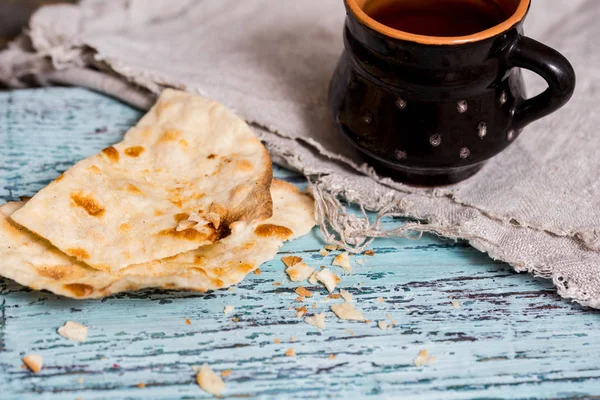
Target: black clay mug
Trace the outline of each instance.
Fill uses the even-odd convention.
[[[421,185],[440,185],[458,182],[475,174],[487,161],[507,148],[528,124],[555,111],[568,102],[575,89],[575,73],[569,62],[558,52],[532,39],[523,36],[523,23],[530,6],[530,0],[345,0],[348,14],[344,34],[345,49],[330,85],[329,106],[339,131],[354,144],[381,173],[409,183]],[[548,81],[548,90],[533,98],[526,100],[521,68],[533,71]]]

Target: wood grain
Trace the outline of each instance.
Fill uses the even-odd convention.
[[[261,275],[252,275],[231,291],[202,294],[150,291],[114,296],[102,301],[75,301],[27,289],[0,279],[0,399],[193,399],[210,397],[196,386],[191,366],[208,362],[215,371],[231,369],[224,395],[229,398],[291,398],[490,399],[589,398],[600,395],[600,313],[560,300],[549,282],[513,273],[509,266],[491,260],[466,244],[427,236],[415,242],[400,238],[375,241],[375,256],[353,256],[354,275],[344,275],[340,286],[354,293],[356,305],[372,323],[338,321],[328,309],[336,300],[327,300],[325,288],[308,285],[315,297],[306,303],[309,313],[327,312],[326,328],[321,332],[295,317],[295,284],[288,282],[280,256],[292,254],[302,256],[310,266],[330,265],[335,252],[323,258],[318,251],[324,246],[316,229],[311,235],[286,245],[276,259],[261,267]],[[0,202],[32,195],[73,163],[119,140],[125,129],[139,119],[140,113],[109,98],[80,89],[46,89],[0,93]],[[57,335],[56,329],[69,319],[89,326],[88,342],[75,344]],[[20,357],[27,353],[39,353],[45,358],[45,368],[37,376],[21,368]],[[413,360],[423,348],[438,359],[436,364],[414,367]],[[388,331],[379,330],[375,323],[388,315],[399,323]],[[276,175],[302,186],[303,178],[278,168]],[[233,314],[223,314],[225,305],[235,305]],[[284,352],[293,347],[297,357],[285,357]],[[460,308],[453,308],[450,299],[460,300]],[[399,220],[387,220],[390,227],[403,223]],[[365,265],[355,263],[364,258]]]

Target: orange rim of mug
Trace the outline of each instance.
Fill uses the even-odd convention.
[[[409,33],[391,28],[377,21],[364,12],[356,0],[345,0],[350,11],[361,23],[378,32],[391,38],[419,43],[429,45],[454,45],[475,42],[485,40],[500,34],[508,30],[521,21],[526,15],[529,9],[531,0],[520,0],[518,7],[511,17],[499,24],[486,30],[467,36],[445,37],[429,36]]]

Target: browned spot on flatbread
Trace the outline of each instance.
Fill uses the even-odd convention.
[[[187,213],[181,213],[174,215],[174,218],[176,222],[180,222],[188,219],[191,216]]]
[[[181,132],[175,129],[168,129],[164,131],[159,140],[161,142],[165,142],[174,141],[178,139],[182,136]]]
[[[102,150],[102,153],[107,156],[108,159],[113,162],[118,162],[120,157],[118,150],[112,146],[109,147]]]
[[[101,172],[101,170],[96,166],[94,165],[88,168],[87,167],[87,171],[95,174],[100,174]]]
[[[254,232],[257,235],[261,237],[265,237],[278,238],[282,240],[285,240],[292,236],[293,236],[293,231],[286,227],[277,225],[269,224],[262,224],[257,227]]]
[[[194,264],[199,265],[203,264],[205,262],[206,258],[207,257],[197,255],[195,256],[194,257]]]
[[[57,281],[63,279],[67,273],[68,266],[48,266],[46,267],[38,267],[37,270],[40,276],[41,276]]]
[[[202,240],[211,240],[215,236],[215,232],[213,231],[209,234],[198,231],[194,229],[186,229],[181,231],[177,231],[175,227],[171,229],[165,230],[159,232],[159,235],[164,236],[171,236],[178,239],[193,241]]]
[[[177,198],[172,198],[168,200],[171,202],[171,203],[179,208],[182,208],[183,206],[183,201],[181,199]]]
[[[212,285],[217,288],[221,288],[225,285],[224,281],[223,281],[220,279],[212,278],[211,281]]]
[[[225,274],[227,270],[225,268],[221,267],[214,267],[216,268],[212,268],[211,272],[215,275],[223,275]]]
[[[179,144],[183,149],[187,149],[189,145],[187,141],[185,139],[181,139],[179,140]]]
[[[130,157],[137,157],[142,154],[145,150],[144,147],[140,146],[131,146],[133,147],[129,147],[124,150],[125,154]]]
[[[251,172],[255,169],[253,163],[248,160],[240,160],[236,162],[235,169],[236,172]]]
[[[194,200],[198,200],[206,196],[205,194],[197,191],[197,188],[192,182],[184,181],[175,183],[179,186],[173,189],[168,189],[169,196],[168,200],[173,204],[180,208],[183,207],[184,203]]]
[[[218,156],[215,154],[211,154],[206,158],[209,159],[214,159]]]
[[[62,174],[58,176],[54,181],[54,182],[58,182],[62,180],[64,178],[64,174]]]
[[[131,228],[130,224],[124,223],[119,226],[119,231],[122,232],[128,232]]]
[[[126,190],[133,194],[137,195],[141,195],[142,193],[139,188],[132,184],[128,184],[126,188]]]
[[[96,217],[100,217],[105,213],[105,209],[90,195],[87,195],[81,192],[71,193],[71,200],[78,206],[82,208],[90,215]]]
[[[87,259],[90,257],[88,252],[84,249],[78,248],[70,248],[65,250],[65,253],[71,256],[81,259]]]
[[[83,297],[91,295],[94,291],[94,288],[91,286],[83,284],[66,284],[62,286],[64,287],[63,288],[68,291],[75,297]]]
[[[161,216],[165,214],[163,212],[159,210],[155,210],[154,215],[157,216]]]
[[[255,271],[256,266],[246,263],[242,263],[238,268],[238,270],[244,273],[248,273],[253,271],[254,269]]]

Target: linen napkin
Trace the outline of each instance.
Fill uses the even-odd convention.
[[[325,238],[358,251],[380,236],[409,236],[423,232],[464,239],[493,258],[508,262],[518,271],[527,271],[553,280],[561,296],[600,309],[600,139],[596,132],[600,122],[597,105],[600,101],[600,49],[596,41],[600,34],[600,3],[596,0],[534,0],[525,32],[562,52],[574,65],[579,78],[575,96],[566,108],[529,127],[508,150],[488,163],[478,175],[458,185],[432,189],[418,189],[377,175],[335,131],[326,106],[328,84],[343,48],[342,35],[345,12],[342,0],[308,0],[302,1],[240,0],[84,0],[78,5],[59,5],[42,8],[31,18],[29,30],[0,55],[0,81],[16,88],[35,83],[81,85],[110,94],[141,108],[148,108],[163,88],[174,87],[199,93],[232,107],[255,128],[268,147],[274,161],[302,172],[310,180],[318,205],[317,209]],[[340,198],[379,213],[375,221],[346,212]],[[385,216],[413,217],[421,222],[408,222],[400,229],[387,232],[380,219]],[[544,82],[527,74],[531,95],[543,90]]]

